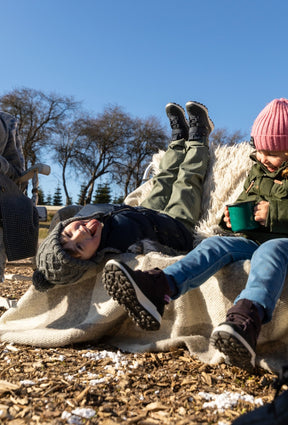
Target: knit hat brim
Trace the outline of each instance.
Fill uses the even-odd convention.
[[[36,256],[36,269],[33,275],[33,283],[36,289],[40,291],[44,291],[56,285],[64,285],[74,283],[80,279],[88,269],[95,266],[95,262],[88,260],[83,260],[75,258],[68,254],[63,248],[61,244],[61,234],[66,225],[74,221],[86,219],[85,217],[74,217],[57,224],[53,230],[41,244],[38,249]]]

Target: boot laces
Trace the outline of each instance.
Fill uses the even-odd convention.
[[[190,126],[195,126],[199,125],[199,117],[197,116],[193,116],[189,118],[189,122]]]
[[[227,316],[227,321],[235,323],[237,325],[242,328],[245,332],[250,325],[256,326],[255,325],[254,319],[249,316],[243,316],[238,313],[237,314],[231,313],[231,314]]]
[[[175,129],[176,128],[180,128],[180,126],[179,121],[177,117],[172,117],[171,119],[170,117],[170,122],[171,128]]]

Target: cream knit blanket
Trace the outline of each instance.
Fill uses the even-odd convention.
[[[20,300],[15,308],[11,308],[0,318],[0,341],[11,342],[42,347],[53,347],[64,346],[72,343],[104,341],[125,351],[133,352],[154,351],[164,351],[184,344],[192,354],[207,363],[216,363],[223,360],[223,356],[209,344],[209,337],[213,328],[223,321],[227,310],[232,304],[236,296],[245,285],[250,265],[249,261],[239,261],[223,268],[199,288],[191,291],[170,304],[166,308],[160,330],[155,332],[141,330],[128,318],[124,310],[108,296],[101,282],[103,264],[99,266],[98,273],[91,276],[87,274],[76,284],[56,287],[44,293],[37,292],[32,285]],[[206,237],[222,233],[218,225],[225,204],[235,201],[242,189],[243,181],[251,165],[249,157],[252,148],[246,142],[234,147],[220,146],[212,146],[210,166],[206,179],[203,200],[203,216],[195,232],[197,243]],[[257,348],[257,364],[268,370],[277,371],[288,361],[288,289],[286,284],[273,316],[273,321],[262,327]],[[116,257],[133,267],[145,270],[156,266],[163,268],[182,257],[171,257],[155,252],[149,252],[145,255],[122,254]],[[151,188],[149,180],[126,198],[126,204],[138,205]],[[163,151],[153,157],[155,173]]]

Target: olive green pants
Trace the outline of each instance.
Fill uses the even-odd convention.
[[[181,221],[191,232],[200,216],[203,184],[207,169],[209,158],[209,148],[202,143],[195,141],[188,141],[182,140],[172,141],[167,150],[162,158],[159,166],[160,170],[158,174],[153,177],[153,184],[152,189],[148,196],[140,205],[166,214]]]

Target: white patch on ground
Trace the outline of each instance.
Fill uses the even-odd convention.
[[[228,391],[224,391],[224,392],[220,394],[216,394],[203,392],[199,392],[198,395],[207,401],[203,403],[203,408],[208,408],[215,409],[223,413],[226,409],[230,409],[236,406],[239,401],[242,400],[258,406],[262,406],[263,402],[261,398],[254,398],[253,396],[243,393],[232,392]]]

